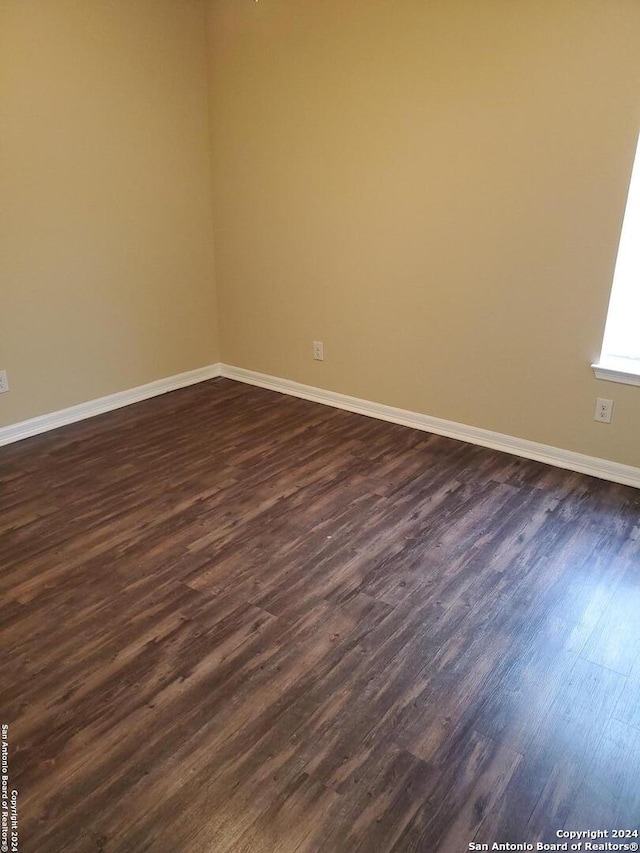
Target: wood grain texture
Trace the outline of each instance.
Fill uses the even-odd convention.
[[[2,630],[2,722],[9,724],[11,785],[19,790],[21,852],[199,853],[408,852],[457,853],[476,843],[553,841],[558,828],[635,828],[639,820],[640,690],[640,493],[627,488],[218,378],[1,449],[0,535]]]

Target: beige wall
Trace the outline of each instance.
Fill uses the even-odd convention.
[[[12,391],[0,397],[0,426],[219,360],[376,401],[640,466],[640,389],[596,381],[588,364],[598,356],[640,112],[640,4],[635,0],[357,0],[0,0],[0,369],[8,369]],[[592,421],[595,396],[615,398],[614,422],[609,427]],[[205,6],[209,7],[210,89],[207,93]],[[326,362],[312,361],[311,340],[325,341]],[[222,348],[217,345],[216,283]]]
[[[640,120],[640,3],[636,0],[274,0],[212,0],[210,22],[216,265],[223,357],[226,362],[380,402],[630,464],[640,465],[640,389],[595,380],[589,365],[599,353],[625,197]],[[596,395],[615,399],[614,421],[609,427],[592,421]],[[311,340],[325,341],[326,362],[312,362]]]
[[[213,267],[205,11],[205,3],[193,0],[0,0],[0,369],[8,370],[12,391],[0,397],[0,425],[11,423],[217,361],[218,357]]]

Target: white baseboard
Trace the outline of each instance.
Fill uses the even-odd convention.
[[[217,363],[151,382],[141,386],[113,394],[21,422],[0,428],[0,446],[14,442],[113,410],[159,395],[210,379],[222,376],[222,365]]]
[[[222,375],[227,378],[364,415],[474,444],[618,483],[640,488],[640,468],[602,459],[491,431],[369,401],[244,369],[222,364]]]
[[[487,430],[365,400],[226,364],[217,363],[169,377],[25,421],[0,428],[0,446],[15,442],[81,420],[181,388],[220,376],[382,420],[437,434],[618,483],[640,488],[640,468],[590,456]]]

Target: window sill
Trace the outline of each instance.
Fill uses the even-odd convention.
[[[640,359],[622,359],[609,357],[601,359],[598,363],[592,364],[592,368],[597,378],[600,379],[624,384],[640,386]]]

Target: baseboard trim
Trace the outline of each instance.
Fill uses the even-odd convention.
[[[365,400],[222,363],[221,372],[224,377],[326,405],[478,445],[613,482],[640,488],[640,468],[590,456],[567,450],[487,430]]]
[[[144,385],[113,394],[4,427],[0,428],[0,446],[8,444],[113,410],[210,379],[222,376],[222,364],[216,363],[210,365],[151,382]]]
[[[5,445],[175,390],[220,376],[311,401],[416,429],[441,435],[613,482],[640,488],[640,468],[582,454],[543,444],[354,397],[222,363],[217,363],[148,383],[140,386],[0,428],[0,446]]]

